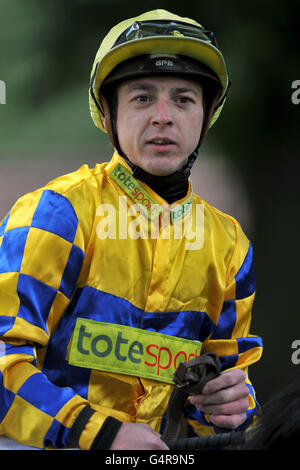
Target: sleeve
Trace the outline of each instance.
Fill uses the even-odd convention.
[[[202,349],[202,353],[213,352],[219,354],[221,365],[221,370],[223,371],[228,369],[237,368],[244,370],[246,374],[246,383],[249,389],[249,393],[248,397],[249,405],[246,421],[236,430],[241,430],[247,427],[252,421],[257,414],[259,407],[256,397],[255,391],[249,378],[248,368],[260,359],[262,352],[262,341],[260,337],[256,335],[250,334],[252,311],[256,288],[255,277],[253,262],[253,249],[252,245],[246,237],[239,224],[235,220],[236,234],[236,241],[234,250],[228,267],[225,293],[221,311],[215,328],[213,332],[203,344]],[[209,417],[200,411],[198,416],[193,416],[201,425],[212,426],[209,421]]]
[[[85,256],[85,242],[76,214],[70,201],[64,196],[52,190],[45,190],[31,193],[19,199],[10,212],[0,225],[0,413],[0,432],[23,444],[40,448],[52,447],[61,448],[70,446],[70,433],[80,413],[89,406],[89,402],[77,394],[69,387],[59,387],[50,382],[47,377],[39,368],[37,351],[46,346],[50,336],[71,300]],[[89,449],[100,430],[107,417],[96,410],[84,424],[76,442],[82,449]]]

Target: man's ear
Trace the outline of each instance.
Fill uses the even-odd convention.
[[[107,102],[104,98],[102,102],[102,103],[104,111],[103,126],[108,134],[113,145],[114,146],[115,146],[114,141],[114,135],[113,135],[111,119],[110,112]]]
[[[106,131],[107,131],[107,118],[108,117],[104,116],[103,123],[103,125]]]

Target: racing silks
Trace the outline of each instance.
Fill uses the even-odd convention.
[[[173,390],[172,375],[180,361],[186,361],[198,354],[212,351],[220,355],[222,370],[237,367],[248,372],[248,366],[259,360],[262,350],[261,338],[249,334],[252,306],[255,294],[252,246],[236,220],[212,207],[193,192],[191,184],[185,198],[170,206],[144,183],[135,179],[125,161],[116,152],[109,163],[97,164],[93,170],[85,165],[75,172],[56,179],[44,187],[20,198],[0,224],[0,403],[0,430],[9,437],[24,444],[42,448],[63,448],[69,445],[68,434],[78,414],[87,405],[96,410],[80,437],[79,446],[88,450],[108,415],[124,422],[149,423],[157,432],[162,432],[169,398]],[[189,435],[214,433],[214,429],[207,416],[188,403],[185,412]],[[247,375],[249,390],[249,420],[257,407],[254,390]]]

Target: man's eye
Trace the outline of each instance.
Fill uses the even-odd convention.
[[[186,96],[180,96],[176,98],[176,102],[181,103],[179,104],[184,104],[192,101],[192,99],[190,97]]]
[[[140,102],[141,103],[145,103],[151,100],[150,96],[146,95],[141,95],[136,97],[136,101]]]

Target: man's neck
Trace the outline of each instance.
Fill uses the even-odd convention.
[[[139,167],[133,166],[133,176],[143,182],[147,184],[156,193],[170,204],[183,198],[187,195],[189,187],[189,182],[188,178],[182,172],[178,171],[170,175],[164,176],[159,176],[153,175],[145,171]]]

